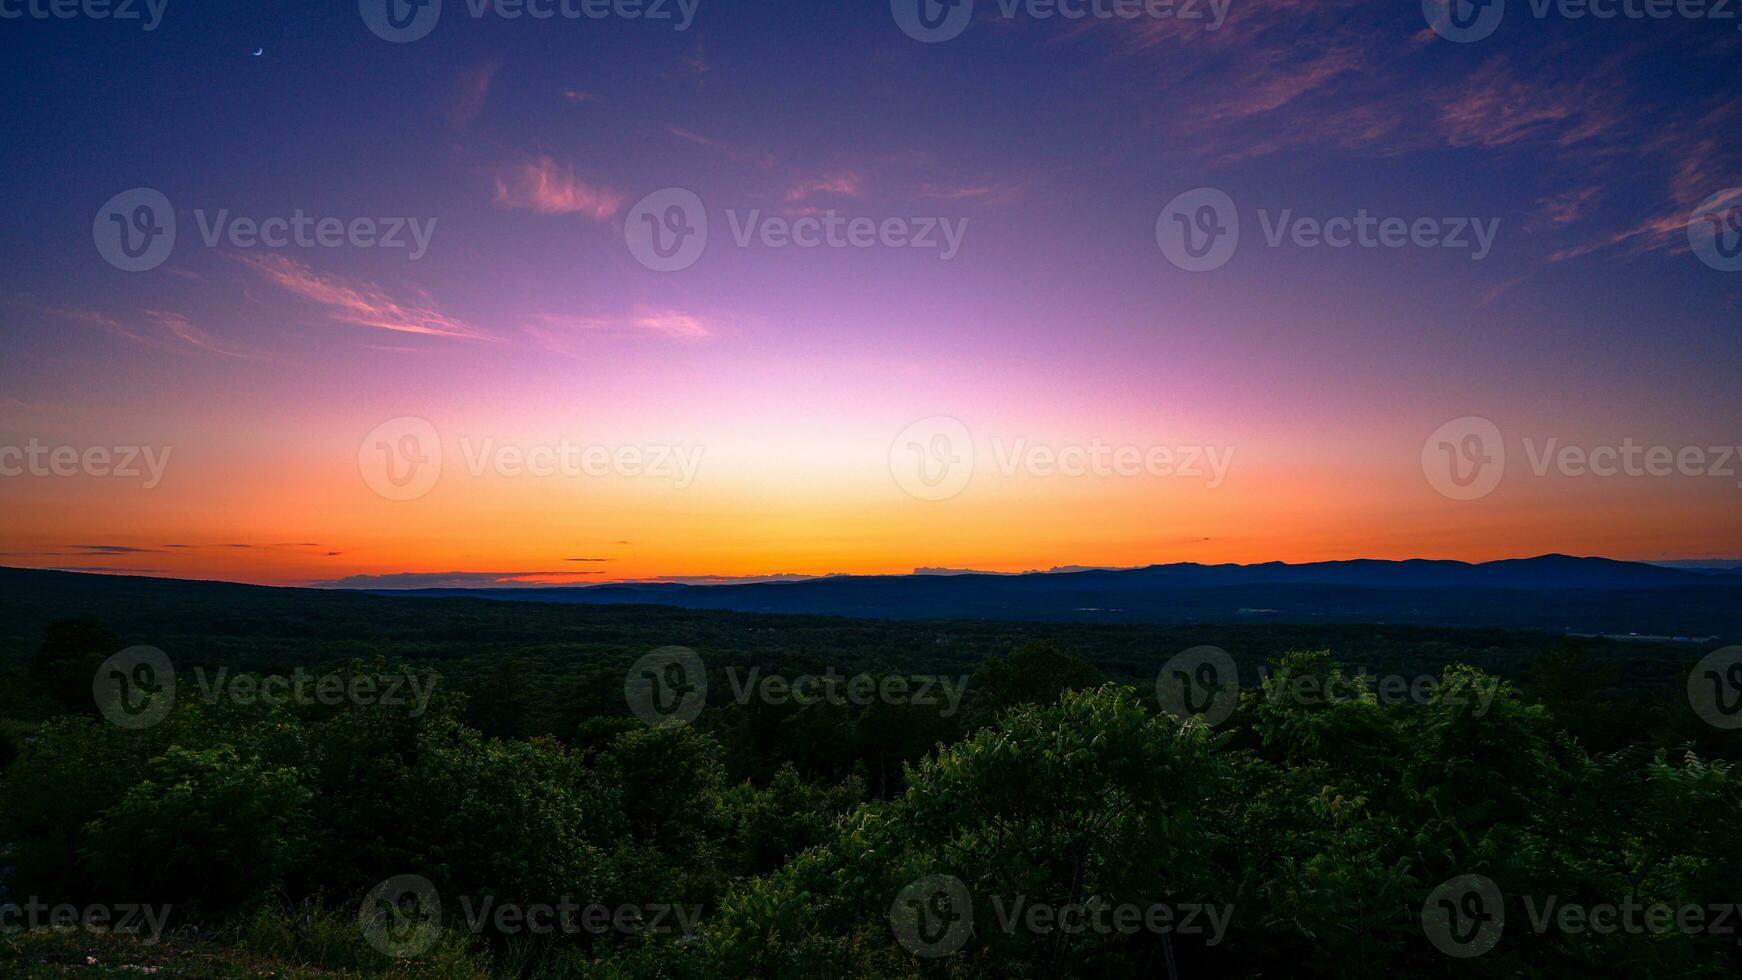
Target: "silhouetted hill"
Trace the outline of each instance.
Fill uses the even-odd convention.
[[[374,590],[383,594],[474,597],[525,602],[589,603],[654,603],[691,608],[903,619],[947,618],[1148,623],[1230,622],[1255,623],[1371,622],[1538,629],[1578,633],[1634,633],[1673,636],[1742,636],[1742,580],[1735,575],[1596,558],[1547,555],[1483,563],[1425,560],[1357,560],[1300,564],[1208,565],[1181,563],[1130,569],[1003,575],[969,573],[954,575],[838,576],[793,582],[718,585],[634,584],[536,588]]]

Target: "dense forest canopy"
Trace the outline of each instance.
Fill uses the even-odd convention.
[[[0,959],[9,974],[152,966],[174,975],[968,977],[1411,975],[1721,977],[1742,968],[1733,849],[1742,827],[1731,649],[1567,638],[1530,633],[1360,626],[1128,627],[935,621],[898,623],[631,607],[543,606],[45,575],[4,595],[3,884]]]

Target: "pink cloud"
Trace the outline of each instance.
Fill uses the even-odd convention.
[[[317,273],[307,266],[279,255],[264,254],[238,257],[278,287],[323,308],[329,318],[339,322],[395,332],[478,340],[492,339],[468,325],[437,310],[428,297],[419,292],[415,300],[398,300],[376,285]]]
[[[789,203],[800,203],[817,194],[826,194],[856,198],[862,196],[864,188],[863,178],[856,173],[846,172],[838,174],[802,181],[788,189],[784,199]]]
[[[576,178],[573,168],[559,165],[551,157],[542,157],[496,175],[494,202],[501,206],[550,215],[580,214],[598,221],[608,220],[622,207],[623,200],[621,196],[607,189],[592,186]]]
[[[670,310],[650,310],[642,309],[630,318],[630,324],[637,329],[663,334],[672,337],[688,339],[697,339],[709,336],[711,331],[706,323],[699,317]]]

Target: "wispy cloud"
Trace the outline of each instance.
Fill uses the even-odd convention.
[[[672,135],[682,140],[714,150],[728,159],[738,163],[771,169],[778,162],[772,152],[756,147],[733,143],[713,138],[673,125],[666,125],[666,130]]]
[[[109,557],[116,558],[139,554],[148,554],[161,553],[160,549],[129,546],[96,544],[71,544],[62,546],[74,550],[64,551],[12,552],[0,553],[0,557],[57,557],[64,558]]]
[[[1529,140],[1566,147],[1602,137],[1621,126],[1616,104],[1619,94],[1602,78],[1572,82],[1526,81],[1500,59],[1491,59],[1455,86],[1443,86],[1438,97],[1438,119],[1444,139],[1450,146],[1493,148]]]
[[[476,571],[410,572],[354,575],[310,583],[317,587],[345,589],[405,589],[526,587],[563,584],[575,577],[600,573],[561,570],[557,571]]]
[[[119,555],[124,554],[151,553],[159,551],[159,549],[128,546],[100,544],[75,544],[68,547],[77,548],[91,554]]]
[[[692,74],[704,75],[712,71],[712,66],[707,59],[704,44],[699,38],[683,59],[683,64]]]
[[[971,202],[1001,205],[1015,203],[1023,197],[1029,185],[1023,181],[990,181],[988,182],[954,185],[927,185],[921,188],[917,195],[923,198],[942,201]]]
[[[791,204],[803,203],[818,195],[830,195],[857,198],[863,196],[865,180],[861,175],[851,172],[844,172],[831,175],[806,179],[793,185],[785,192],[784,200]]]
[[[547,156],[516,166],[505,168],[496,175],[494,201],[501,206],[552,215],[579,214],[597,221],[609,220],[622,206],[624,198],[611,190],[591,185],[577,178],[573,166],[564,166]]]
[[[337,322],[393,332],[476,340],[492,339],[464,322],[442,313],[428,296],[417,290],[411,299],[395,298],[378,285],[318,273],[308,266],[291,259],[274,254],[238,255],[238,259],[253,268],[273,284],[319,307],[328,318]]]
[[[698,340],[713,336],[715,326],[703,316],[675,310],[640,306],[626,316],[608,317],[543,315],[525,324],[526,333],[541,346],[556,353],[575,354],[583,352],[582,337],[596,333],[651,334],[681,340]]]
[[[172,311],[146,310],[127,320],[101,311],[69,307],[46,305],[19,298],[7,298],[0,303],[31,311],[68,322],[96,328],[117,337],[160,350],[185,350],[190,348],[231,357],[251,357],[255,355],[238,346],[219,339],[199,328],[185,315]]]
[[[1539,199],[1537,203],[1541,211],[1534,221],[1537,226],[1559,227],[1574,224],[1584,217],[1591,207],[1602,195],[1602,188],[1597,186],[1586,186],[1573,189],[1551,197]]]
[[[450,121],[454,128],[462,131],[468,129],[481,113],[487,101],[495,76],[501,65],[499,60],[492,60],[462,73],[457,86],[457,90],[450,113]]]
[[[148,310],[143,313],[144,317],[181,342],[196,348],[228,357],[246,358],[254,356],[242,349],[221,341],[202,330],[184,315],[170,311]]]

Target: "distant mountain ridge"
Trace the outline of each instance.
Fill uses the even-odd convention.
[[[1275,562],[1248,565],[1180,563],[1121,569],[998,574],[982,573],[845,576],[779,582],[709,585],[645,583],[547,587],[371,590],[382,595],[466,596],[516,601],[583,603],[649,603],[703,609],[843,615],[876,618],[969,618],[1114,622],[1385,622],[1690,636],[1742,634],[1742,577],[1719,570],[1697,570],[1607,559],[1555,554],[1478,563],[1441,560],[1352,560],[1294,564]]]

